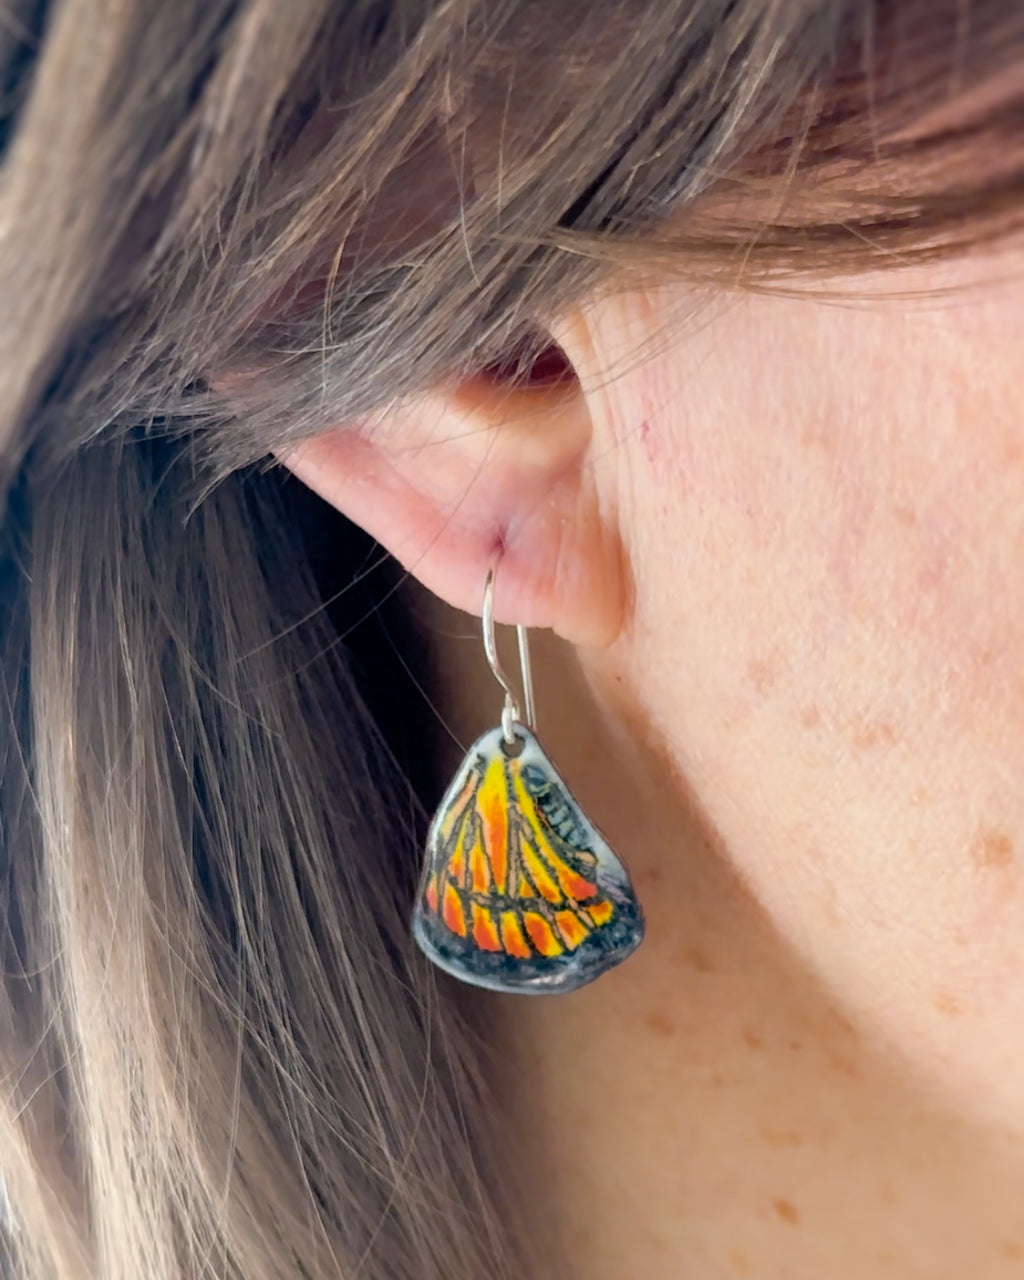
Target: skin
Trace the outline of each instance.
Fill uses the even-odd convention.
[[[501,544],[498,616],[554,629],[534,646],[540,735],[576,795],[630,867],[648,918],[648,939],[633,960],[570,997],[526,1000],[479,994],[497,1022],[493,1073],[526,1177],[522,1192],[543,1259],[537,1273],[618,1280],[723,1277],[936,1280],[1024,1275],[1024,665],[1024,405],[1019,356],[1022,250],[828,286],[847,298],[695,295],[685,284],[607,289],[551,326],[578,379],[562,390],[445,389],[371,424],[345,424],[287,457],[296,473],[376,535],[447,604],[478,613],[486,565]],[[432,603],[450,727],[463,744],[495,720],[501,703],[465,620]]]

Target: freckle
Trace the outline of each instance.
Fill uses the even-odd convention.
[[[790,1225],[795,1225],[799,1223],[800,1219],[800,1215],[795,1205],[787,1199],[779,1197],[773,1200],[773,1208],[780,1219]]]
[[[804,708],[800,717],[800,724],[804,729],[809,730],[817,727],[820,725],[822,718],[820,710],[814,704]]]
[[[645,1016],[644,1023],[653,1033],[662,1038],[670,1038],[675,1034],[676,1028],[672,1021],[658,1011],[653,1011]]]
[[[858,1080],[862,1078],[862,1073],[861,1069],[853,1058],[847,1054],[831,1049],[826,1049],[826,1056],[831,1067],[837,1072],[853,1080]]]
[[[803,1045],[801,1041],[794,1039],[787,1042],[787,1047],[794,1052],[799,1052],[803,1050]]]
[[[895,1193],[891,1183],[887,1181],[882,1183],[879,1189],[879,1199],[884,1204],[891,1205],[895,1203],[896,1199]]]
[[[743,1040],[752,1051],[762,1051],[764,1048],[764,1041],[762,1037],[755,1032],[752,1028],[744,1027],[742,1033]]]
[[[888,1265],[892,1263],[894,1259],[894,1255],[888,1251],[881,1251],[876,1255],[876,1259],[879,1264]]]
[[[1009,1260],[1019,1260],[1024,1258],[1024,1245],[1010,1241],[1006,1241],[1001,1244],[1001,1252],[1004,1257]]]
[[[697,971],[704,973],[714,973],[714,967],[708,956],[701,950],[694,946],[687,946],[680,955],[683,962]]]
[[[663,1254],[667,1253],[669,1248],[667,1240],[660,1234],[652,1231],[646,1238],[646,1243],[659,1253]]]
[[[863,722],[856,727],[851,736],[852,745],[858,750],[864,751],[881,746],[893,746],[898,742],[899,736],[893,726],[887,722]]]
[[[803,1145],[804,1139],[800,1133],[793,1129],[777,1129],[764,1124],[760,1130],[763,1140],[769,1145],[777,1147],[784,1147],[795,1148]]]
[[[814,426],[806,427],[802,434],[801,441],[805,448],[809,450],[816,450],[826,455],[835,454],[837,445],[835,435],[826,428]]]
[[[1014,860],[1014,844],[1006,833],[993,828],[987,828],[978,833],[971,845],[970,852],[971,859],[979,869],[1001,870],[1010,866]]]
[[[909,528],[916,527],[918,523],[917,513],[911,505],[907,504],[896,504],[893,509],[893,513],[898,523]]]
[[[1003,441],[1003,461],[1012,464],[1019,462],[1021,459],[1021,444],[1017,437],[1008,434]]]
[[[963,1003],[954,995],[947,991],[938,991],[934,997],[933,1004],[937,1011],[948,1017],[960,1017],[964,1011]]]
[[[733,1251],[732,1258],[732,1262],[735,1272],[740,1275],[748,1275],[750,1272],[750,1261],[747,1255],[741,1251]]]
[[[747,679],[752,688],[759,694],[766,694],[773,689],[777,681],[777,673],[771,663],[764,659],[753,659],[747,664]]]

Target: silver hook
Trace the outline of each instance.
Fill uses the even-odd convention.
[[[517,697],[499,662],[497,651],[493,610],[493,595],[498,558],[495,557],[488,569],[484,591],[482,614],[482,628],[485,651],[492,674],[505,692],[505,700],[501,718],[501,724],[505,741],[510,747],[515,741],[514,726],[516,722],[524,723],[532,731],[535,727],[535,713],[531,666],[527,630],[524,625],[516,625],[525,711],[525,723],[521,714]]]

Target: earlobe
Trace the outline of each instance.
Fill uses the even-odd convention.
[[[575,378],[519,387],[482,377],[394,408],[374,423],[360,427],[347,425],[304,441],[281,459],[302,481],[371,534],[423,584],[454,607],[478,614],[487,567],[500,551],[502,566],[496,612],[499,620],[552,628],[574,644],[609,644],[621,627],[624,593],[622,552],[611,506],[601,501],[591,457],[592,425],[585,396]]]

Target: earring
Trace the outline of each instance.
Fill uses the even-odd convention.
[[[493,603],[495,564],[487,573],[482,610],[483,640],[489,665],[505,696],[500,725],[484,734],[470,749],[448,789],[429,828],[424,869],[413,920],[413,938],[432,962],[465,982],[507,993],[560,993],[578,988],[627,958],[641,943],[645,924],[626,869],[578,805],[537,740],[527,632],[517,626],[525,715],[499,663],[495,641]]]

